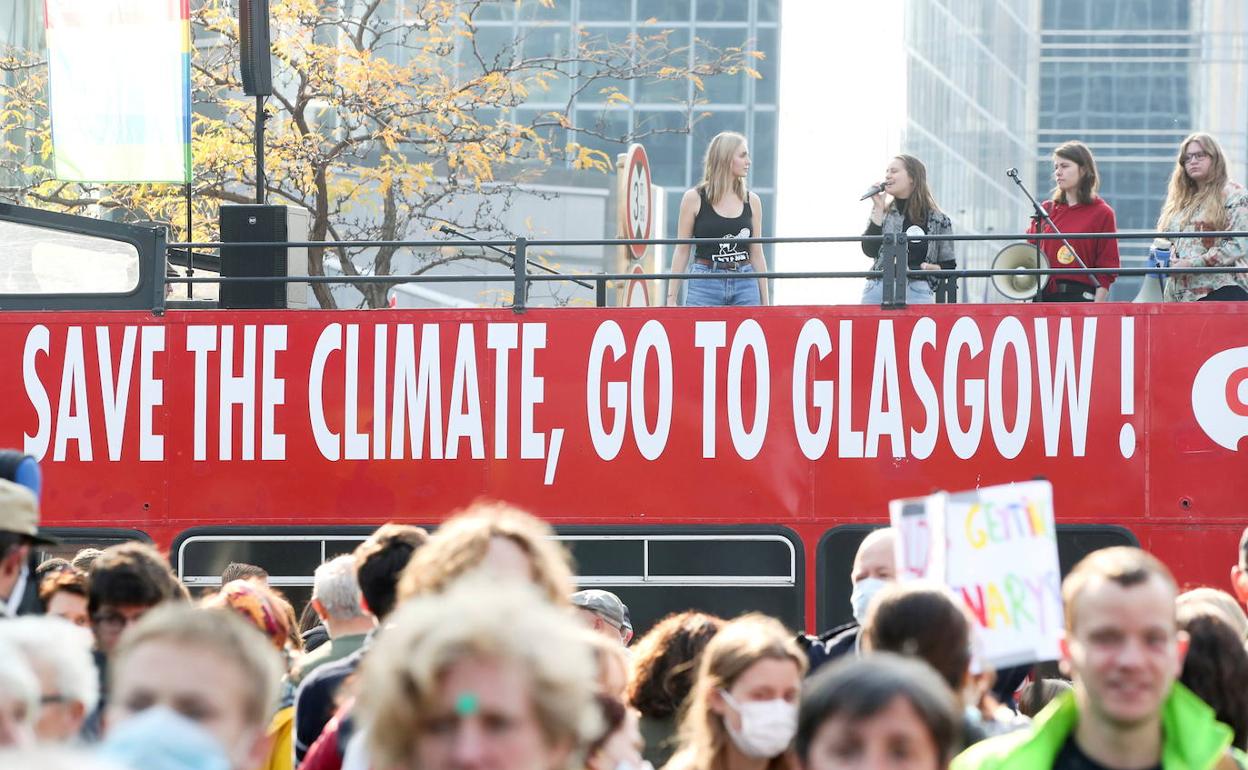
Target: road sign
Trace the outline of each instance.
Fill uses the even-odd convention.
[[[652,231],[653,209],[652,204],[653,194],[650,167],[647,154],[643,146],[639,144],[632,144],[626,153],[625,170],[625,185],[624,222],[628,238],[650,239]],[[633,244],[628,247],[632,258],[639,260],[644,258],[649,247],[644,244]]]

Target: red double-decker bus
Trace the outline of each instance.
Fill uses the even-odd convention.
[[[515,503],[549,520],[576,558],[581,585],[610,588],[626,599],[639,630],[668,611],[694,606],[727,615],[755,608],[812,631],[848,619],[849,563],[864,533],[886,522],[888,500],[1039,478],[1052,482],[1062,568],[1098,546],[1136,542],[1166,560],[1183,584],[1226,587],[1248,494],[1248,310],[1240,304],[946,305],[909,307],[617,308],[332,311],[179,309],[163,312],[163,232],[0,205],[0,331],[0,443],[36,456],[44,469],[43,523],[64,539],[64,550],[137,538],[157,543],[189,586],[212,587],[228,561],[259,563],[295,599],[307,594],[314,568],[389,520],[434,526],[454,510],[484,497]],[[89,281],[74,266],[96,269]]]
[[[1063,566],[1104,544],[1137,543],[1165,559],[1183,583],[1227,586],[1248,489],[1248,309],[1221,303],[1177,305],[822,307],[416,311],[82,311],[0,313],[0,443],[40,457],[45,479],[43,522],[67,540],[67,547],[145,537],[168,551],[181,577],[191,586],[212,586],[227,561],[257,562],[297,597],[322,559],[350,549],[376,525],[390,520],[435,525],[450,512],[483,497],[513,502],[550,520],[577,559],[580,582],[619,592],[642,627],[667,611],[698,605],[725,614],[759,608],[809,630],[848,618],[849,562],[864,532],[885,522],[889,499],[1044,477],[1053,484]]]

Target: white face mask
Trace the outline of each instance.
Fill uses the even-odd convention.
[[[864,625],[868,609],[873,598],[888,582],[879,578],[869,577],[855,584],[850,598],[853,615],[859,625]]]
[[[728,719],[723,720],[726,728],[735,745],[743,754],[756,759],[767,759],[778,756],[788,748],[796,732],[797,726],[797,706],[782,699],[738,703],[727,691],[721,690],[722,698],[739,714],[741,721],[741,730],[736,730]]]

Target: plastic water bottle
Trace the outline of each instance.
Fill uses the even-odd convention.
[[[1149,254],[1149,266],[1165,267],[1169,266],[1173,250],[1172,244],[1168,239],[1158,238],[1153,241]],[[1165,278],[1164,274],[1158,273],[1154,273],[1149,275],[1164,283]]]

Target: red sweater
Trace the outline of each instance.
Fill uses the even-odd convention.
[[[1116,219],[1113,209],[1100,197],[1089,203],[1072,206],[1050,200],[1042,204],[1061,233],[1116,233]],[[1088,268],[1120,267],[1118,243],[1116,239],[1076,240],[1069,241]],[[1067,250],[1061,240],[1043,240],[1040,247],[1048,258],[1051,268],[1080,268],[1078,262]],[[1100,285],[1108,289],[1117,276],[1110,274],[1103,274],[1098,276],[1076,275],[1061,280],[1082,282],[1092,286]],[[1045,293],[1055,290],[1055,281],[1050,280]],[[1036,232],[1034,222],[1027,232]],[[1051,232],[1045,223],[1044,232]]]

